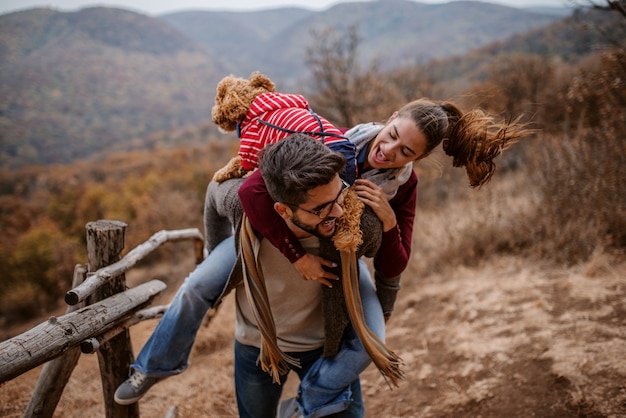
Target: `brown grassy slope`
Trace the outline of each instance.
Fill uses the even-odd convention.
[[[394,314],[387,327],[389,345],[401,355],[405,362],[406,380],[392,391],[372,366],[362,374],[362,382],[368,417],[430,417],[623,416],[626,412],[626,362],[623,355],[626,350],[626,305],[624,297],[626,266],[623,258],[598,252],[587,261],[567,268],[562,268],[541,260],[512,255],[476,256],[472,266],[445,265],[445,258],[432,263],[436,250],[446,248],[446,242],[462,236],[464,229],[479,217],[506,224],[506,217],[498,215],[515,206],[520,217],[533,201],[532,188],[520,187],[522,180],[513,176],[502,176],[490,183],[487,196],[472,194],[444,207],[418,211],[413,261],[403,278],[403,285]],[[228,417],[237,416],[232,383],[232,344],[234,309],[230,296],[208,328],[202,328],[192,353],[189,370],[154,387],[140,403],[141,415],[149,417],[164,416],[172,406],[178,407],[180,417]],[[57,408],[56,417],[104,417],[96,357],[83,355]],[[35,370],[0,386],[1,416],[21,417],[39,372]],[[156,321],[148,321],[132,328],[133,346],[137,352],[153,330]],[[128,281],[132,284],[150,275],[172,276],[170,266],[158,272],[136,272]],[[168,294],[156,303],[165,303],[176,287],[174,279]],[[292,395],[297,378],[293,377],[286,391]],[[174,275],[182,280],[185,267]]]

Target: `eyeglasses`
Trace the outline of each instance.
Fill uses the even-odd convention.
[[[290,206],[301,210],[317,216],[321,219],[323,219],[329,216],[335,204],[336,204],[342,207],[345,201],[345,198],[349,189],[350,185],[342,179],[341,181],[342,183],[341,189],[337,197],[332,201],[319,206],[313,210],[305,209],[297,205],[290,204],[286,204]]]

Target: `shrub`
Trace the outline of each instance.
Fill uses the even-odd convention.
[[[35,316],[55,307],[62,302],[64,293],[70,286],[74,267],[77,259],[77,245],[74,241],[67,239],[53,224],[44,224],[35,227],[21,236],[14,251],[9,255],[5,256],[7,262],[4,267],[5,276],[2,281],[2,291],[0,295],[3,316],[7,319],[24,319]]]

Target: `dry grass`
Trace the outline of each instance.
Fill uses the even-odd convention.
[[[599,131],[585,133],[573,138],[559,137],[535,138],[512,152],[520,154],[513,157],[517,161],[511,169],[505,164],[490,183],[479,190],[470,190],[466,185],[460,169],[446,169],[436,178],[428,171],[421,181],[414,240],[414,257],[422,273],[437,271],[449,265],[475,265],[477,261],[498,254],[513,254],[567,266],[588,261],[598,251],[612,254],[619,259],[623,257],[626,246],[626,142],[617,136],[604,135]]]
[[[606,135],[597,130],[582,133],[573,138],[556,137],[547,139],[542,145],[541,152],[533,162],[531,174],[532,181],[539,187],[541,194],[540,205],[526,229],[532,232],[536,245],[536,251],[546,254],[553,254],[554,261],[570,265],[580,261],[588,260],[598,248],[610,251],[623,251],[626,246],[626,143],[620,135]]]

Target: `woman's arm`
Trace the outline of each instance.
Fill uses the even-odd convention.
[[[385,277],[394,277],[400,275],[407,265],[410,256],[412,240],[412,234],[415,211],[417,180],[416,173],[412,173],[408,181],[399,188],[395,196],[389,202],[380,187],[368,180],[357,179],[355,189],[358,195],[366,204],[372,208],[383,224],[383,239],[380,247],[374,259],[374,264],[377,270]]]
[[[396,216],[397,223],[396,226],[383,234],[383,240],[381,246],[374,259],[374,266],[384,277],[394,277],[400,275],[407,267],[410,257],[412,245],[412,238],[417,196],[417,176],[413,172],[408,181],[399,188],[397,194],[389,202]]]
[[[390,317],[392,313],[400,286],[401,274],[407,267],[411,251],[413,225],[415,214],[417,187],[417,177],[413,172],[408,181],[399,188],[394,198],[388,201],[380,188],[369,181],[357,180],[356,185],[357,193],[374,212],[381,221],[383,225],[382,241],[374,257],[376,291],[383,310],[386,322]]]

